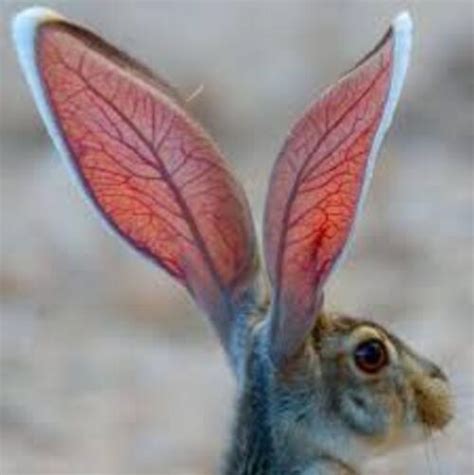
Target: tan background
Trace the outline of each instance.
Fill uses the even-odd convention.
[[[205,91],[192,102],[192,109],[213,134],[238,171],[253,204],[256,220],[260,221],[268,173],[288,127],[312,96],[355,62],[379,39],[393,15],[407,5],[413,13],[416,29],[412,64],[394,125],[383,148],[363,220],[347,262],[327,287],[329,306],[382,321],[447,369],[457,393],[458,415],[450,427],[427,447],[414,447],[371,464],[368,474],[470,474],[473,469],[473,129],[473,8],[470,2],[227,2],[71,2],[43,2],[88,25],[151,66],[189,95],[202,83]],[[41,124],[14,57],[8,31],[11,15],[30,3],[1,1],[1,276],[1,474],[122,474],[199,475],[215,472],[226,439],[233,403],[233,384],[214,336],[187,298],[167,277],[136,257],[101,228],[72,187]]]

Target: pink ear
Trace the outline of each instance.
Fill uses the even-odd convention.
[[[406,72],[410,47],[411,18],[405,13],[399,16],[378,46],[352,70],[326,91],[305,113],[292,129],[274,167],[267,197],[264,227],[264,233],[267,267],[274,290],[273,312],[271,330],[273,352],[277,359],[292,354],[313,326],[316,315],[320,310],[323,286],[346,249],[368,187],[378,149],[391,120]]]
[[[31,9],[21,14],[15,21],[14,34],[22,65],[50,134],[86,195],[108,225],[140,253],[158,264],[188,289],[202,308],[208,312],[222,340],[226,342],[237,296],[249,285],[255,269],[255,251],[253,225],[245,196],[217,147],[203,130],[185,111],[170,87],[132,59],[89,32],[44,9]]]

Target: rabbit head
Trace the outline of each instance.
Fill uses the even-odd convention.
[[[444,428],[453,415],[451,392],[445,375],[435,364],[415,353],[408,345],[379,325],[369,321],[338,314],[320,314],[311,333],[299,350],[284,365],[274,372],[270,393],[274,438],[278,453],[283,454],[281,465],[291,467],[297,459],[304,466],[310,466],[319,458],[358,472],[363,463],[372,457],[396,448],[424,440],[433,431]]]
[[[84,195],[108,227],[136,251],[163,269],[187,290],[212,323],[229,359],[239,383],[239,398],[234,441],[227,463],[229,474],[350,473],[367,456],[420,437],[431,430],[444,427],[452,413],[448,384],[442,372],[377,324],[323,312],[323,290],[327,280],[344,258],[364,201],[379,148],[392,119],[406,73],[411,45],[411,21],[407,12],[398,16],[379,44],[352,69],[311,104],[289,133],[270,178],[264,222],[265,263],[273,293],[268,304],[261,303],[259,261],[254,229],[246,196],[215,143],[186,110],[186,105],[173,88],[136,61],[91,32],[44,8],[31,8],[17,15],[12,32],[21,64],[48,132]]]

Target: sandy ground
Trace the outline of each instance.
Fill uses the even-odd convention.
[[[454,423],[428,445],[413,448],[370,463],[368,474],[410,474],[467,475],[473,472],[473,170],[473,14],[470,2],[315,2],[308,3],[234,2],[118,3],[80,2],[46,3],[87,24],[150,64],[189,95],[202,83],[205,89],[190,106],[216,138],[237,170],[254,206],[256,221],[260,222],[268,173],[288,127],[310,98],[369,49],[383,32],[389,19],[408,3],[416,22],[414,57],[396,119],[380,158],[366,210],[347,262],[327,287],[328,306],[372,318],[390,327],[445,368],[453,382],[458,408]],[[210,329],[181,290],[159,271],[136,257],[100,227],[70,183],[42,127],[16,63],[8,35],[8,18],[28,2],[1,2],[1,263],[0,286],[1,310],[1,473],[7,475],[50,474],[123,474],[202,475],[216,472],[231,418],[235,389],[222,354]]]

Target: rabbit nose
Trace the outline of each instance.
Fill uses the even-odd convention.
[[[446,374],[437,366],[433,364],[432,364],[429,372],[429,376],[434,379],[439,379],[445,382],[449,381],[448,380]]]
[[[412,352],[410,356],[414,359],[415,369],[415,373],[419,373],[419,372],[430,379],[434,380],[438,380],[446,383],[448,382],[448,378],[441,368],[434,363],[428,359],[416,354]]]

